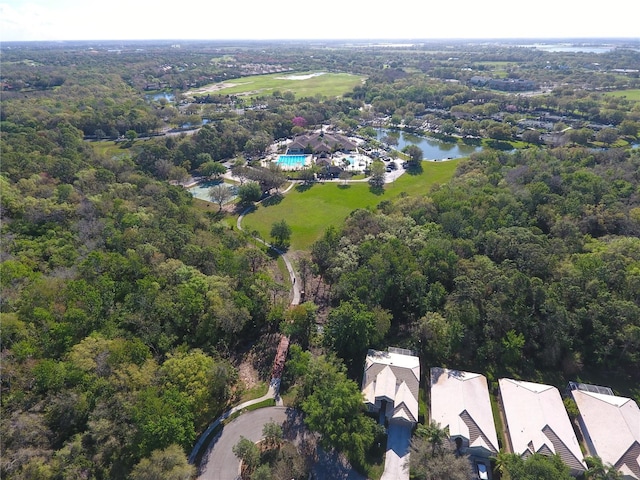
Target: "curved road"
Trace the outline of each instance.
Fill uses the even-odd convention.
[[[278,406],[259,409],[245,413],[234,420],[223,428],[210,443],[204,455],[205,460],[202,464],[202,469],[198,480],[232,480],[239,477],[240,461],[232,451],[233,446],[239,442],[241,435],[254,442],[260,441],[263,437],[262,432],[263,425],[271,421],[281,424],[287,419],[287,408]]]

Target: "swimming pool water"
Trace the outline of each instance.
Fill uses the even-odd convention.
[[[305,164],[306,156],[304,155],[280,155],[278,158],[277,163],[283,165],[291,166],[298,165],[302,166]]]

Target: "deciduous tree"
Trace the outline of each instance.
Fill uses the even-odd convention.
[[[208,192],[210,199],[219,206],[219,211],[221,211],[224,204],[228,201],[233,197],[233,193],[227,185],[223,183],[220,183],[210,188]]]
[[[291,228],[286,221],[283,219],[273,224],[271,230],[270,234],[273,240],[276,247],[282,248],[286,248],[289,244],[292,231]]]

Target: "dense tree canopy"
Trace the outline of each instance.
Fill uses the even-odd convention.
[[[637,385],[640,356],[640,150],[625,148],[639,139],[640,104],[614,90],[639,88],[639,79],[623,69],[637,69],[639,54],[633,49],[617,48],[607,53],[551,53],[522,47],[428,44],[407,48],[312,48],[279,44],[232,46],[203,42],[181,49],[124,43],[122,54],[77,44],[2,45],[2,98],[0,138],[2,337],[0,475],[10,478],[187,478],[193,473],[184,456],[208,421],[236,399],[241,389],[234,356],[279,327],[293,342],[283,383],[299,388],[297,403],[306,412],[308,425],[322,434],[324,445],[339,447],[358,465],[380,432],[363,411],[357,378],[365,349],[391,343],[416,349],[425,363],[480,368],[492,379],[501,374],[588,379],[596,371],[614,374],[627,385]],[[323,281],[331,298],[321,311],[308,303],[284,313],[284,295],[271,260],[243,234],[229,227],[177,184],[191,175],[220,176],[227,160],[240,181],[239,200],[249,203],[280,189],[287,177],[278,167],[264,168],[254,161],[276,140],[326,124],[369,137],[366,147],[377,147],[375,125],[386,121],[416,133],[427,132],[450,141],[485,145],[485,151],[461,162],[454,180],[420,195],[403,195],[376,208],[354,211],[340,227],[329,227],[299,266],[300,282]],[[249,74],[289,70],[346,71],[363,75],[367,80],[342,97],[308,96],[279,91],[246,96],[209,94],[190,100],[188,89]],[[505,464],[515,476],[566,475],[556,461],[534,457],[526,462],[510,458]],[[520,95],[471,82],[477,76],[499,80],[506,74],[508,80],[531,79],[537,95]],[[384,187],[384,163],[376,162],[371,177],[374,191]],[[605,466],[590,465],[594,478],[608,478]],[[272,235],[278,243],[287,244],[287,228]],[[319,343],[315,322],[324,322],[324,339]],[[214,198],[222,207],[226,191]],[[405,151],[417,161],[417,149]]]
[[[320,239],[312,249],[319,271],[331,278],[335,311],[328,324],[328,339],[343,340],[331,332],[344,302],[358,301],[369,311],[379,307],[393,313],[390,333],[403,335],[407,346],[418,349],[426,359],[445,363],[483,365],[487,370],[513,374],[532,374],[534,370],[559,369],[571,376],[585,368],[612,369],[634,376],[640,352],[637,334],[640,316],[636,271],[638,261],[640,224],[637,217],[640,162],[639,154],[616,151],[597,152],[580,149],[562,149],[554,151],[530,150],[512,154],[484,153],[461,165],[455,180],[420,198],[400,199],[380,212],[356,211],[347,219],[331,256],[320,256],[326,240]],[[351,329],[349,347],[368,344],[371,340],[365,330]],[[338,342],[328,342],[349,363],[355,354],[344,350]]]

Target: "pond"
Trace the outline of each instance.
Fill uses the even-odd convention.
[[[417,145],[423,152],[423,158],[427,160],[440,160],[467,157],[473,153],[481,151],[482,147],[445,142],[437,139],[415,135],[403,131],[384,129],[377,129],[377,139],[380,140],[386,136],[392,136],[397,138],[398,144],[395,148],[400,151],[406,146],[411,145]]]

